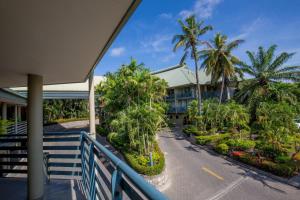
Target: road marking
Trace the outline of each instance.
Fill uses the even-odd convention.
[[[224,178],[214,172],[209,169],[205,167],[201,167],[203,168],[201,169],[213,176],[220,180],[224,180]]]
[[[218,200],[225,196],[225,195],[231,191],[239,185],[249,177],[241,177],[235,181],[228,186],[224,189],[217,193],[213,196],[211,198],[205,199],[208,200]]]

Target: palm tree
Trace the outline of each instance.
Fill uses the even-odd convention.
[[[228,84],[229,80],[235,76],[238,70],[236,70],[236,65],[242,62],[238,58],[232,55],[232,50],[238,47],[244,40],[235,40],[227,44],[227,36],[217,33],[212,43],[213,44],[207,43],[209,48],[199,52],[201,58],[205,59],[204,60],[201,67],[204,67],[207,75],[211,74],[211,83],[217,83],[221,78],[222,80],[221,90],[220,94],[219,103],[221,103],[223,96],[223,92],[226,83],[227,93],[227,99],[230,99],[230,94]]]
[[[196,78],[197,90],[198,110],[198,112],[201,113],[201,89],[199,83],[198,67],[198,63],[199,57],[197,53],[197,47],[203,43],[199,39],[199,37],[206,33],[207,31],[212,30],[212,26],[203,26],[204,21],[197,22],[195,16],[191,16],[185,19],[186,24],[182,20],[178,20],[179,23],[181,27],[182,33],[174,36],[172,43],[176,43],[175,44],[173,51],[177,51],[176,50],[181,47],[184,47],[184,54],[182,58],[180,63],[182,64],[186,58],[189,53],[191,57],[194,61],[195,65]]]
[[[289,53],[283,52],[274,59],[274,53],[277,47],[276,45],[272,45],[266,52],[263,47],[260,46],[257,53],[247,51],[248,56],[251,64],[241,63],[241,71],[248,75],[250,78],[246,80],[242,83],[243,85],[240,90],[236,95],[237,99],[242,102],[247,102],[251,101],[251,98],[255,96],[264,96],[268,95],[269,87],[271,83],[283,81],[289,81],[296,82],[300,81],[300,66],[288,66],[284,65],[295,53]]]

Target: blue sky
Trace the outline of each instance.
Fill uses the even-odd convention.
[[[246,41],[233,53],[242,60],[247,61],[247,57],[244,52],[248,50],[255,51],[261,45],[267,47],[273,44],[278,44],[277,53],[284,51],[289,52],[296,52],[296,55],[290,60],[288,64],[300,64],[300,15],[299,11],[300,5],[300,0],[175,0],[143,0],[140,5],[124,27],[112,45],[98,65],[95,71],[95,75],[103,75],[107,72],[114,72],[123,64],[129,63],[131,57],[135,58],[139,62],[143,63],[152,70],[157,70],[178,64],[183,53],[180,51],[173,53],[173,46],[171,42],[173,35],[180,33],[180,28],[177,21],[187,15],[194,13],[199,20],[204,20],[206,24],[212,25],[214,29],[202,38],[204,40],[210,40],[216,33],[220,32],[227,35],[229,40],[236,39],[243,39]],[[193,68],[192,60],[187,60],[188,65]]]

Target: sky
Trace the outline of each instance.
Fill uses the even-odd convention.
[[[296,54],[288,61],[287,65],[300,65],[300,0],[143,0],[139,6],[123,28],[96,68],[95,75],[103,75],[108,72],[114,72],[123,64],[128,64],[132,58],[136,59],[138,63],[142,63],[148,68],[153,71],[177,65],[180,61],[184,51],[179,50],[174,53],[172,41],[173,35],[181,33],[180,27],[178,23],[178,19],[183,19],[187,16],[194,14],[198,20],[203,20],[205,25],[212,25],[214,29],[199,39],[206,40],[211,40],[217,32],[227,35],[229,41],[237,39],[242,39],[246,41],[237,49],[232,53],[247,63],[248,61],[245,51],[256,51],[260,45],[266,48],[274,44],[278,45],[276,54],[283,52],[295,52]],[[192,70],[194,66],[192,60],[188,58],[185,62]]]

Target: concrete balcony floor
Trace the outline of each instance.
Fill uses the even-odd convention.
[[[67,180],[51,179],[51,181],[47,184],[45,184],[45,188],[44,199],[47,200],[55,200],[59,199],[70,200],[84,200],[85,198],[82,194],[81,184],[80,180]],[[1,193],[0,199],[19,200],[23,200],[27,199],[27,179],[25,178],[0,178],[0,195]]]

